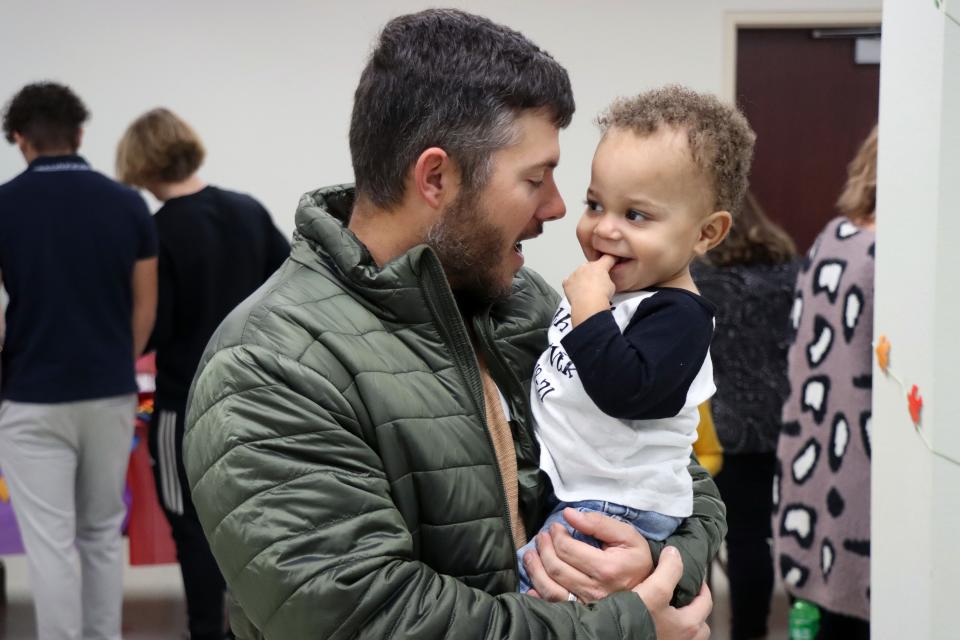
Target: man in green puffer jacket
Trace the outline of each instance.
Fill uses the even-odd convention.
[[[558,296],[533,272],[523,268],[522,241],[540,235],[543,223],[564,216],[565,208],[552,176],[559,159],[558,131],[570,122],[574,107],[566,70],[520,34],[476,16],[444,9],[398,17],[385,27],[357,88],[350,136],[356,184],[312,192],[301,199],[291,257],[263,287],[231,314],[211,340],[193,387],[184,454],[197,511],[234,599],[231,624],[239,638],[503,639],[568,638],[706,638],[710,597],[706,589],[688,606],[676,610],[667,603],[678,580],[695,592],[725,532],[724,508],[706,471],[694,463],[695,512],[666,543],[681,552],[665,551],[610,519],[584,520],[579,524],[612,546],[598,551],[562,534],[546,539],[529,570],[543,597],[582,600],[556,603],[516,593],[515,549],[538,528],[550,503],[550,485],[541,471],[527,404],[534,363],[542,350]],[[660,565],[649,578],[651,553]]]

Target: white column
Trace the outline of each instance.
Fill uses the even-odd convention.
[[[872,636],[876,639],[960,638],[960,544],[960,425],[960,17],[960,0],[910,0],[886,0],[883,7],[878,190],[875,340],[884,334],[892,344],[890,370],[904,385],[874,367],[872,503]],[[914,431],[905,395],[915,383],[923,399],[920,433]]]

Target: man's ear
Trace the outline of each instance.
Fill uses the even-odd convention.
[[[432,208],[440,209],[454,200],[457,194],[459,183],[459,177],[454,163],[443,149],[436,147],[431,147],[423,151],[418,158],[412,170],[413,185],[416,193],[422,201]]]
[[[694,249],[698,256],[702,256],[722,242],[729,232],[732,224],[732,215],[727,211],[716,211],[705,218],[701,225],[699,237]]]

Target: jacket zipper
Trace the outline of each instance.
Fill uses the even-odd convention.
[[[501,496],[503,522],[506,528],[506,536],[511,555],[515,555],[511,521],[505,487],[490,429],[487,419],[478,359],[464,323],[438,260],[432,252],[425,252],[426,272],[430,279],[424,288],[424,292],[441,329],[453,351],[455,362],[461,374],[468,384],[485,431]],[[515,561],[513,567],[515,586],[519,583]]]

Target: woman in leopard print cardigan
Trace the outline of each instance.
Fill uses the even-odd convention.
[[[875,238],[874,231],[877,131],[875,127],[849,167],[849,179],[837,206],[844,215],[830,222],[815,242],[798,277],[791,320],[796,333],[788,355],[788,374],[792,390],[785,404],[774,487],[774,517],[775,562],[790,594],[816,603],[822,609],[821,632],[818,638],[869,638],[870,497],[872,329]]]

